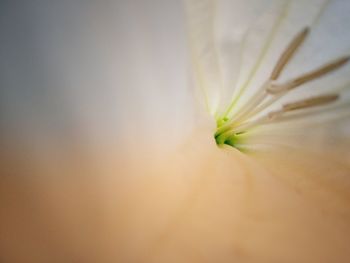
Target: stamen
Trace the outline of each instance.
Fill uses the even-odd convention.
[[[305,122],[306,120],[309,125],[314,125],[316,121],[307,121],[307,119],[312,117],[313,118],[316,116],[326,116],[328,115],[328,119],[337,119],[340,117],[349,115],[349,112],[345,110],[349,108],[349,104],[345,104],[336,106],[329,108],[321,108],[316,110],[302,111],[292,114],[283,115],[277,118],[273,119],[273,120],[272,124],[276,124],[282,122],[287,122],[304,120]],[[334,114],[334,111],[337,111],[337,115],[332,114],[333,111]],[[330,115],[327,114],[331,113]]]
[[[299,48],[304,41],[309,32],[309,28],[305,28],[295,36],[286,49],[282,54],[279,59],[271,74],[270,79],[271,80],[276,80],[280,75],[282,71],[287,64],[295,53],[298,48]]]
[[[245,115],[253,110],[258,106],[256,105],[260,105],[263,100],[264,100],[267,94],[266,93],[266,86],[270,85],[270,83],[268,80],[257,92],[257,93],[252,96],[246,103],[236,114],[236,115],[231,118],[229,122],[227,122],[225,126],[228,126],[234,122],[239,122]]]
[[[327,104],[331,103],[335,101],[339,98],[339,95],[337,94],[331,94],[329,95],[323,95],[306,99],[292,103],[290,103],[283,105],[283,109],[285,112],[290,111],[296,110],[313,107]]]
[[[345,56],[340,58],[326,64],[317,69],[307,73],[283,84],[273,84],[267,87],[266,91],[271,94],[276,94],[290,90],[302,85],[303,84],[321,77],[339,68],[344,65],[349,61],[350,57],[350,56]]]
[[[290,60],[296,51],[301,45],[304,41],[310,31],[308,26],[301,31],[294,37],[280,57],[273,70],[269,79],[259,90],[256,95],[253,96],[247,103],[230,121],[230,123],[238,121],[245,119],[246,115],[251,113],[251,111],[255,111],[254,109],[264,101],[268,94],[267,91],[269,86],[272,86],[271,81],[276,80],[279,76],[284,68]]]
[[[228,144],[236,148],[243,143],[244,138],[251,135],[251,132],[258,127],[268,125],[273,125],[281,122],[290,121],[297,121],[314,115],[320,113],[320,109],[312,110],[306,110],[308,109],[329,104],[334,102],[340,98],[338,94],[343,88],[339,88],[337,93],[327,94],[308,98],[294,102],[285,104],[278,110],[270,112],[260,117],[256,116],[294,89],[310,81],[312,81],[340,68],[350,60],[350,56],[344,56],[325,64],[322,66],[281,84],[275,83],[298,49],[303,43],[309,33],[309,28],[303,28],[293,39],[279,58],[268,80],[259,88],[255,94],[248,99],[246,103],[238,110],[234,116],[227,118],[219,125],[215,134],[215,139],[218,145],[224,144]],[[230,112],[231,108],[227,111]]]
[[[290,103],[283,105],[281,110],[270,112],[268,115],[269,120],[273,120],[283,115],[288,112],[296,110],[304,109],[323,105],[331,103],[337,100],[338,100],[339,96],[338,94],[329,94],[327,95],[323,95],[302,100],[296,102]]]
[[[267,115],[259,118],[259,119],[239,124],[236,127],[232,126],[227,128],[221,133],[216,134],[217,142],[224,143],[228,139],[229,139],[233,136],[237,136],[238,134],[247,132],[247,131],[262,125],[268,124],[272,124],[281,120],[282,120],[286,113],[293,111],[298,110],[320,106],[324,105],[329,104],[339,99],[339,94],[328,94],[309,98],[295,102],[286,104],[282,106],[282,109],[268,113]],[[302,115],[297,117],[302,117]]]

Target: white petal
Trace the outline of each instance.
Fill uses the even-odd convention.
[[[216,115],[219,107],[222,90],[222,78],[217,47],[216,45],[215,32],[216,7],[216,2],[211,0],[190,0],[186,2],[186,5],[189,29],[189,37],[192,61],[193,61],[193,66],[196,82],[203,94],[203,98],[207,109],[211,115]]]

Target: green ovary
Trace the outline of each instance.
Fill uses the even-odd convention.
[[[222,119],[217,120],[217,129],[214,135],[215,140],[217,145],[220,146],[225,145],[225,144],[233,147],[239,150],[241,150],[245,140],[246,140],[245,135],[244,137],[245,132],[241,132],[237,133],[231,132],[229,135],[227,130],[225,131],[219,132],[221,127],[229,120],[226,118]]]

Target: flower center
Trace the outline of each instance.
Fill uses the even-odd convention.
[[[217,129],[214,136],[217,144],[220,145],[226,144],[234,147],[238,149],[242,149],[247,133],[253,129],[261,126],[283,121],[296,119],[304,117],[308,109],[315,107],[321,107],[334,102],[339,99],[339,94],[335,93],[330,93],[301,99],[301,100],[285,104],[278,110],[269,111],[269,107],[274,103],[279,100],[291,91],[307,83],[323,76],[338,69],[344,65],[349,61],[350,56],[345,56],[329,62],[309,72],[303,74],[283,83],[277,81],[285,67],[305,40],[309,32],[309,28],[305,28],[295,36],[281,55],[278,60],[269,78],[261,86],[258,90],[239,110],[233,117],[227,117],[233,107],[233,104],[230,105],[225,115],[219,118],[217,122]],[[258,115],[267,109],[268,113],[259,118]]]

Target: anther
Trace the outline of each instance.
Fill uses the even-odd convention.
[[[349,61],[350,57],[350,56],[345,56],[330,62],[324,65],[317,69],[302,75],[294,79],[283,84],[271,84],[271,85],[267,87],[266,91],[271,94],[276,94],[290,90],[302,85],[303,84],[321,77],[329,73],[338,69],[344,65]]]
[[[291,111],[309,108],[329,104],[339,99],[339,95],[337,94],[326,94],[328,95],[323,95],[317,96],[294,102],[285,104],[282,107],[282,109],[268,113],[267,118],[270,122],[280,117],[284,116],[284,114]]]
[[[331,103],[337,100],[338,100],[339,96],[338,94],[330,94],[328,95],[322,95],[302,100],[296,102],[290,103],[283,105],[283,111],[286,112],[291,111],[308,108],[312,107],[319,106]]]
[[[286,65],[290,60],[295,53],[296,51],[301,45],[302,44],[309,33],[309,28],[304,28],[303,30],[296,35],[282,54],[279,59],[271,74],[270,79],[271,80],[276,80],[280,75],[282,71]]]

